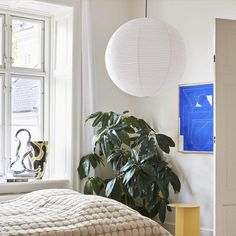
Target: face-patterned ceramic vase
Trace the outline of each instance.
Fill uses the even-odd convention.
[[[47,159],[48,149],[48,142],[46,141],[30,141],[30,145],[32,154],[31,161],[34,170],[37,170],[35,177],[37,179],[42,179],[44,175],[46,168]]]

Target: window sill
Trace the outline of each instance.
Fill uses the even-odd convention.
[[[56,188],[69,188],[70,184],[70,181],[65,179],[53,179],[51,180],[38,180],[26,182],[22,182],[6,183],[0,183],[0,196],[6,194],[16,194],[25,193],[29,192],[43,189]]]

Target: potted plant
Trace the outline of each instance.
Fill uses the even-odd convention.
[[[92,120],[92,126],[96,128],[96,132],[93,138],[93,150],[91,154],[82,157],[78,169],[79,176],[81,180],[87,178],[84,187],[84,194],[92,194],[103,195],[121,202],[138,211],[142,214],[153,219],[157,214],[162,224],[165,220],[166,214],[166,210],[172,210],[168,207],[169,201],[169,188],[171,185],[176,193],[180,191],[181,185],[178,177],[173,171],[171,167],[165,159],[163,153],[170,153],[170,147],[176,146],[171,138],[154,130],[145,120],[130,116],[126,110],[123,114],[118,114],[114,112],[97,112],[92,114],[87,118],[86,122]],[[113,179],[102,179],[98,176],[94,177],[89,177],[91,167],[95,168],[99,165],[104,165],[104,161],[110,163],[114,174]]]

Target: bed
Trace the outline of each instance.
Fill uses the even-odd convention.
[[[15,235],[34,236],[89,236],[91,235],[98,236],[172,236],[163,227],[154,221],[141,215],[134,210],[116,201],[98,196],[90,195],[86,195],[67,189],[51,189],[47,190],[41,190],[26,194],[16,199],[0,203],[0,236],[11,236]]]

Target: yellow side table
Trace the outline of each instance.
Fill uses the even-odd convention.
[[[174,208],[176,209],[175,218],[176,216],[175,223],[175,236],[200,236],[200,206],[196,205],[186,204],[169,204],[169,206]]]

